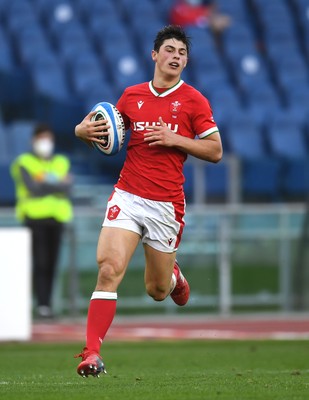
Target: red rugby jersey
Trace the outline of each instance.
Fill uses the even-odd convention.
[[[116,187],[145,198],[160,201],[180,201],[184,199],[183,185],[184,181],[183,170],[183,164],[187,157],[185,153],[175,148],[160,146],[151,146],[143,140],[146,128],[150,126],[159,125],[159,117],[162,116],[163,120],[175,134],[192,138],[197,137],[201,139],[219,130],[214,121],[212,111],[208,101],[201,93],[181,80],[175,86],[162,93],[158,93],[154,88],[151,81],[128,87],[119,100],[116,106],[123,116],[126,128],[131,130],[131,134],[127,148],[127,156],[118,181]]]

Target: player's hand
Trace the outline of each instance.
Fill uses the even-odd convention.
[[[177,136],[172,130],[168,128],[167,124],[163,121],[162,117],[159,117],[159,125],[147,128],[147,132],[145,133],[144,134],[144,142],[148,142],[149,146],[154,146],[159,145],[167,147],[171,147],[175,145],[175,140]]]
[[[102,135],[106,136],[109,135],[108,129],[111,127],[107,123],[108,121],[104,119],[96,121],[92,121],[91,119],[96,113],[96,111],[92,111],[88,114],[87,114],[80,124],[76,125],[75,130],[75,136],[83,140],[100,143],[104,141],[104,139],[102,139]]]

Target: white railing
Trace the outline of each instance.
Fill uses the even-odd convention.
[[[242,205],[222,205],[218,206],[204,205],[188,206],[186,218],[187,222],[179,252],[179,259],[186,258],[190,260],[190,267],[195,268],[195,257],[201,258],[211,256],[215,257],[218,270],[218,293],[213,295],[196,294],[193,289],[192,301],[198,307],[216,306],[220,314],[230,314],[234,306],[243,305],[276,305],[284,311],[290,311],[293,306],[292,280],[295,261],[292,254],[291,247],[300,237],[306,208],[304,204]],[[91,260],[85,259],[81,266],[81,258],[77,255],[81,245],[85,248],[92,245],[95,249],[100,226],[104,213],[104,209],[97,206],[93,207],[75,207],[75,219],[68,229],[63,247],[67,257],[62,260],[61,271],[66,271],[69,275],[69,299],[63,299],[60,295],[63,282],[59,278],[55,296],[55,300],[59,310],[68,309],[70,313],[76,313],[88,303],[88,299],[81,298],[79,291],[79,272],[85,268],[96,268],[94,264],[95,255],[91,252]],[[248,241],[255,241],[257,246],[262,240],[276,243],[276,266],[279,271],[278,293],[261,293],[242,295],[237,295],[232,292],[232,276],[233,260],[237,246],[241,244],[245,248]],[[119,300],[119,307],[127,308],[146,307],[152,307],[155,303],[143,295]],[[0,209],[0,227],[16,226],[13,209]],[[143,252],[140,246],[131,268],[143,268]],[[165,309],[172,312],[176,310],[172,302],[166,300]],[[252,261],[256,262],[259,255],[258,250],[253,256]],[[253,222],[240,223],[245,219],[252,219]],[[211,227],[206,224],[212,220]]]

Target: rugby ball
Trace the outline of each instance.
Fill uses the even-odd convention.
[[[96,121],[104,119],[108,121],[108,125],[110,125],[110,129],[102,131],[102,137],[100,137],[104,143],[92,142],[93,146],[100,152],[106,155],[111,156],[117,154],[121,149],[124,143],[125,139],[125,127],[123,119],[120,113],[116,107],[112,104],[107,102],[100,102],[93,107],[91,111],[96,111],[96,114],[92,117],[92,121]],[[104,135],[105,132],[109,134]]]

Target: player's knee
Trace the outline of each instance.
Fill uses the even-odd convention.
[[[166,298],[168,294],[168,290],[166,287],[150,283],[152,284],[147,284],[146,287],[147,294],[151,297],[156,301],[162,301]]]
[[[116,260],[111,260],[105,259],[103,260],[98,260],[98,270],[99,268],[98,276],[98,280],[102,282],[112,282],[118,280],[119,278],[122,274],[123,268],[121,264]]]

